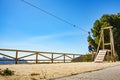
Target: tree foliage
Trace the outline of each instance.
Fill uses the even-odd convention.
[[[88,37],[88,41],[92,43],[94,48],[97,49],[98,43],[100,38],[101,28],[111,26],[113,26],[113,33],[114,41],[115,49],[119,57],[120,60],[120,13],[116,14],[104,14],[100,19],[95,21],[92,30],[91,28],[92,36],[89,35]],[[109,35],[109,31],[105,31],[105,36],[104,34],[105,38],[104,36],[105,40],[105,42],[108,43],[109,41],[109,37],[110,39]]]

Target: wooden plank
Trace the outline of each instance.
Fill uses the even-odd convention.
[[[48,57],[39,53],[39,55],[51,60],[52,59]]]
[[[102,33],[103,34],[102,37],[102,45],[103,51],[105,49],[104,42],[104,29],[101,30],[103,30]]]
[[[103,29],[109,29],[114,27],[110,26],[108,27],[100,28]]]
[[[119,57],[118,56],[115,52],[114,42],[112,29],[110,29],[110,32],[111,44],[113,50],[113,54],[115,57]]]
[[[103,34],[103,28],[100,35],[100,38],[97,49],[97,53],[96,56],[98,53],[101,41]]]
[[[34,53],[38,53],[36,52],[40,53],[49,54],[55,53],[53,54],[66,54],[73,55],[73,53],[66,53],[54,52],[45,52],[35,51],[27,50],[23,50],[11,49],[4,49],[0,48],[0,51],[11,51],[16,52],[16,51],[21,52],[25,52]],[[79,54],[74,54],[77,55],[81,55]]]
[[[17,58],[19,59],[27,57],[28,57],[36,54],[34,53],[32,54],[27,55]]]
[[[51,62],[51,60],[42,59],[38,59],[38,61],[47,61]],[[34,59],[25,59],[25,61],[35,61],[36,63],[36,60]],[[59,61],[63,62],[63,59],[60,59],[56,60],[53,61]],[[70,59],[66,59],[66,61],[72,61]],[[23,60],[19,60],[17,61],[21,61]]]
[[[103,62],[104,60],[104,58],[107,52],[107,50],[100,50],[97,56],[96,57],[94,62]]]
[[[67,55],[65,56],[71,59],[73,59],[73,58]]]
[[[4,56],[14,59],[16,58],[11,56],[1,53],[0,54],[0,55]]]
[[[73,53],[67,53],[55,52],[38,52],[41,53],[50,54],[54,53],[52,54],[59,54],[57,55],[61,54],[64,54],[73,55]],[[74,54],[77,55],[83,55],[81,54]]]
[[[54,60],[63,56],[64,55],[60,55],[60,56],[54,58]]]
[[[35,61],[36,63],[36,59],[23,59],[26,61]],[[38,61],[42,61],[40,60],[38,59]],[[21,61],[20,59],[19,61]]]
[[[62,61],[63,63],[63,59],[60,59],[56,60],[53,61]],[[67,61],[72,61],[69,59],[65,59],[65,63]]]
[[[35,53],[39,51],[33,51],[27,50],[23,50],[11,49],[1,49],[0,47],[0,51],[10,51],[17,52],[15,51],[22,52],[26,52]]]
[[[111,43],[104,43],[104,45],[111,45]]]

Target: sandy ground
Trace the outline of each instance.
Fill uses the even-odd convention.
[[[102,63],[86,62],[82,62],[80,63],[67,63],[51,64],[26,64],[10,65],[0,65],[0,69],[3,69],[8,68],[14,71],[15,71],[15,75],[11,76],[0,76],[0,80],[39,80],[44,79],[42,80],[54,79],[67,76],[79,74],[84,72],[95,71],[93,70],[98,70],[114,66],[120,65],[120,62],[110,63]]]
[[[120,80],[120,66],[116,66],[114,67],[113,67],[101,70],[92,72],[84,73],[73,76],[66,77],[58,79],[55,80]]]

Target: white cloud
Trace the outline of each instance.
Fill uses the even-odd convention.
[[[86,47],[82,44],[78,44],[80,43],[76,44],[71,42],[70,44],[68,40],[68,42],[64,42],[64,40],[60,41],[62,40],[59,40],[59,38],[68,37],[75,36],[79,36],[80,34],[81,38],[83,37],[80,33],[76,32],[64,32],[66,33],[62,33],[49,35],[36,36],[32,37],[26,37],[25,39],[21,40],[14,41],[13,39],[13,41],[5,40],[1,42],[0,43],[1,44],[0,47],[2,48],[6,48],[21,49],[33,50],[44,51],[61,52],[76,53],[80,52],[80,51],[84,52],[85,51],[80,49],[82,49]],[[82,47],[83,48],[79,49],[80,48],[79,45],[82,45]]]

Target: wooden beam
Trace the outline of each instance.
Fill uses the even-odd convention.
[[[114,27],[110,26],[108,27],[100,28],[103,29],[109,29]]]
[[[111,43],[104,43],[104,45],[111,45]]]
[[[11,49],[4,49],[0,48],[0,51],[11,51],[16,52],[16,51],[20,52],[24,52],[35,53],[39,53],[50,54],[54,53],[55,54],[66,54],[73,55],[73,53],[62,53],[58,52],[60,53],[56,52],[45,52],[35,51],[27,50],[23,50]],[[77,55],[81,55],[79,54],[74,54]]]
[[[54,60],[63,56],[63,54],[59,56],[54,58]]]
[[[52,59],[48,57],[39,53],[39,55],[51,60]]]
[[[0,55],[4,56],[14,59],[16,58],[11,56],[1,53],[0,54]]]
[[[105,49],[104,44],[104,29],[101,30],[103,30],[102,33],[103,34],[102,37],[102,45],[103,51]]]
[[[73,59],[73,58],[67,55],[65,56],[71,59]]]
[[[103,34],[103,29],[101,29],[101,32],[99,41],[97,49],[97,51],[96,56],[98,54],[99,50],[100,44],[102,40],[101,41]]]
[[[0,49],[0,51],[10,51],[17,52],[15,51],[22,52],[26,52],[35,53],[39,51],[33,51],[27,50],[23,50],[11,49]]]
[[[19,59],[27,57],[34,55],[36,54],[34,53],[27,55],[17,58]]]
[[[36,60],[34,59],[25,59],[25,61],[35,61],[36,63]],[[39,60],[38,58],[38,61],[47,61],[51,62],[51,60],[41,59]],[[53,61],[59,61],[63,62],[63,59],[60,59],[56,60]],[[65,61],[72,61],[70,59],[66,59]],[[23,60],[18,60],[21,61]]]
[[[41,53],[50,54],[54,53],[52,54],[59,54],[57,55],[61,54],[64,54],[73,55],[73,53],[67,53],[55,52],[38,52]],[[83,55],[81,54],[74,54],[77,55]]]
[[[111,37],[111,41],[113,52],[113,54],[116,58],[118,56],[115,52],[114,42],[112,29],[110,29],[110,37],[111,35],[110,39]]]

